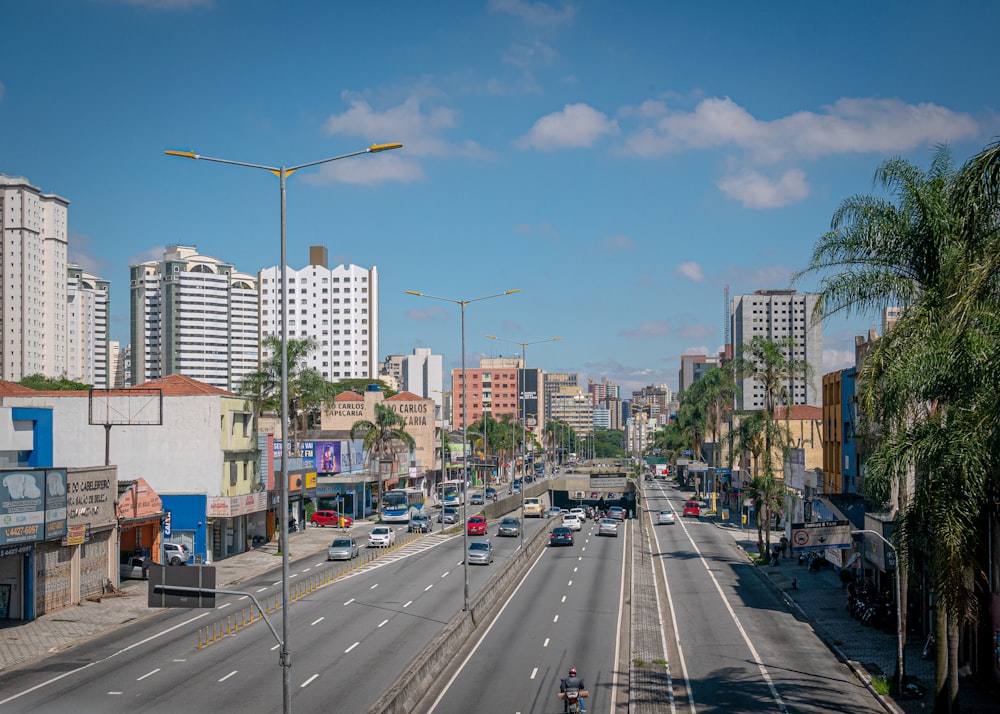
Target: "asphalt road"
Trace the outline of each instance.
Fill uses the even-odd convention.
[[[678,517],[676,525],[656,525],[653,534],[666,587],[661,595],[671,622],[667,638],[678,712],[803,712],[810,713],[851,712],[884,712],[882,707],[855,676],[831,652],[807,623],[796,618],[735,546],[732,537],[705,520]],[[652,511],[666,506],[681,514],[687,495],[659,481],[647,485],[645,507]]]

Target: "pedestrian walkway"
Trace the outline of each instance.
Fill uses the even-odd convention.
[[[846,608],[847,592],[836,570],[829,565],[814,573],[790,554],[787,559],[780,559],[777,566],[761,565],[756,569],[786,601],[790,607],[813,625],[817,633],[874,693],[882,681],[888,683],[895,672],[898,649],[896,630],[888,634],[876,628],[864,626],[852,617]],[[935,669],[933,658],[926,660],[921,658],[923,642],[909,641],[904,649],[904,671],[908,681],[916,686],[905,696],[878,695],[888,711],[898,714],[914,714],[931,711]],[[972,678],[964,678],[960,683],[960,704],[962,714],[996,713],[999,709],[996,695],[986,692]],[[703,516],[731,534],[739,547],[751,558],[758,557],[757,533],[712,516]],[[771,543],[776,543],[783,532],[771,531]]]

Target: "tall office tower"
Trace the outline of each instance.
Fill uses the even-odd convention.
[[[551,394],[550,408],[547,412],[547,418],[552,421],[558,421],[569,424],[579,437],[588,436],[594,432],[594,409],[590,395],[586,393],[578,386],[562,386]]]
[[[379,297],[377,268],[366,269],[352,264],[328,268],[328,252],[325,246],[311,246],[309,250],[309,265],[300,270],[287,268],[288,336],[294,339],[314,338],[316,348],[306,357],[306,366],[316,369],[326,380],[335,382],[344,379],[377,379],[379,374],[379,345],[378,334]],[[260,315],[261,359],[265,360],[271,356],[264,348],[263,337],[267,335],[281,336],[280,266],[274,266],[260,271]]]
[[[44,194],[25,179],[0,175],[0,214],[3,230],[2,244],[3,256],[0,266],[0,346],[0,379],[16,382],[32,373],[57,378],[67,373],[67,335],[66,306],[67,302],[68,200],[53,194]]]
[[[172,374],[179,374],[231,391],[237,391],[244,377],[258,370],[258,305],[257,282],[253,275],[237,271],[233,265],[198,253],[195,247],[175,245],[167,247],[162,259],[130,266],[132,378],[134,384]]]
[[[545,372],[543,376],[542,396],[543,404],[544,423],[542,425],[544,429],[548,421],[559,418],[552,413],[552,399],[554,395],[558,393],[560,389],[579,386],[578,374],[574,373],[551,373]]]
[[[66,374],[67,378],[101,388],[111,387],[108,331],[108,316],[110,296],[110,283],[85,272],[78,266],[71,264],[68,268],[67,303],[67,359]]]
[[[802,295],[793,290],[757,290],[753,294],[734,296],[733,301],[733,355],[740,359],[743,348],[757,335],[774,341],[791,337],[794,347],[787,358],[807,361],[812,374],[805,378],[801,376],[789,380],[787,386],[791,405],[802,404],[822,406],[822,319],[813,317],[818,295],[808,293]],[[740,393],[737,399],[737,410],[759,410],[765,408],[763,386],[751,376],[739,382]]]
[[[386,382],[395,381],[395,390],[409,392],[434,401],[436,406],[436,419],[440,420],[443,401],[443,371],[442,356],[432,354],[430,348],[414,348],[412,355],[388,355],[380,368],[380,373]]]

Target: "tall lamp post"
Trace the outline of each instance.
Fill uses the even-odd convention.
[[[522,351],[522,357],[521,370],[526,379],[526,346],[562,340],[561,336],[530,342],[519,342],[487,334],[487,338],[520,346]],[[522,382],[519,389],[520,395],[520,418],[522,429],[522,447],[524,451],[522,455],[522,462],[524,470],[522,477],[526,476],[526,460],[527,456],[526,441],[525,387]],[[521,496],[521,526],[518,530],[520,535],[520,544],[523,548],[525,512],[524,514],[525,483],[522,479]]]
[[[283,713],[288,714],[291,710],[291,661],[288,643],[289,627],[288,623],[289,587],[288,530],[288,371],[288,312],[286,294],[287,286],[286,235],[286,178],[297,170],[355,156],[378,153],[403,147],[400,143],[374,144],[363,150],[289,167],[275,167],[204,156],[191,151],[166,150],[165,154],[184,158],[228,164],[267,171],[279,177],[280,205],[280,255],[281,277],[280,299],[281,331],[281,383],[280,387],[282,428],[281,433],[282,444],[279,525],[282,556],[282,636],[280,660],[283,672]]]
[[[468,495],[468,410],[465,347],[465,308],[470,303],[504,296],[520,292],[518,288],[496,294],[465,300],[461,300],[431,295],[415,291],[406,291],[407,294],[448,302],[459,305],[461,309],[461,358],[462,380],[462,411],[463,433],[463,527],[463,562],[464,588],[463,611],[467,611],[469,604],[468,549],[468,529],[467,525]]]

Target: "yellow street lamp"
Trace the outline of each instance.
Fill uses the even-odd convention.
[[[286,238],[286,180],[288,176],[300,169],[361,155],[378,153],[401,148],[401,143],[374,144],[363,150],[288,167],[283,166],[277,167],[204,156],[191,151],[165,150],[165,154],[178,157],[240,166],[268,171],[279,178],[280,204],[280,255],[281,277],[280,295],[281,335],[281,397],[282,443],[280,496],[279,535],[282,554],[282,632],[280,658],[283,674],[283,713],[289,714],[291,710],[291,683],[290,674],[291,662],[288,640],[289,629],[288,614],[290,595],[289,586],[288,533],[288,444],[287,438],[288,424],[288,331]]]

